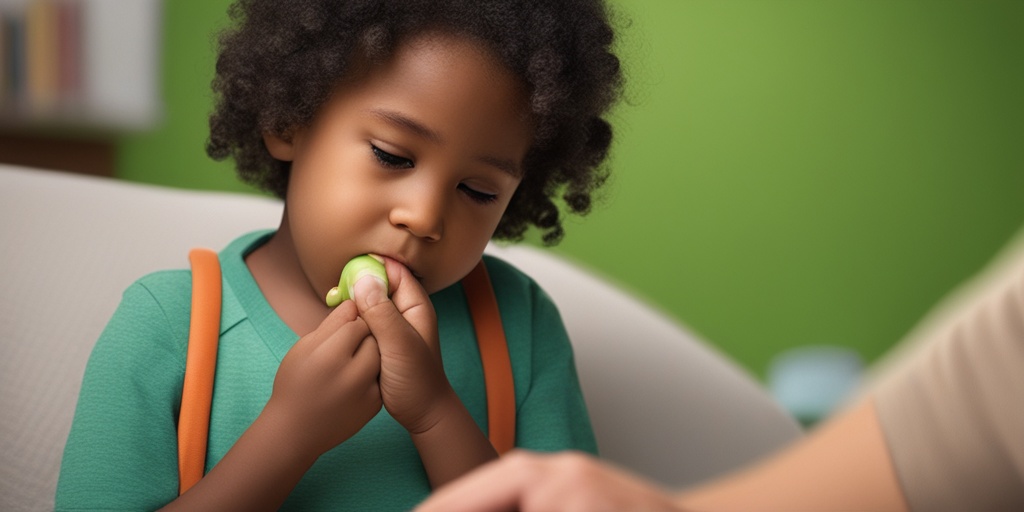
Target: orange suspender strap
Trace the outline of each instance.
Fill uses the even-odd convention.
[[[221,304],[222,300],[221,273],[217,253],[207,249],[193,249],[189,254],[192,271],[192,298],[190,328],[178,431],[179,459],[179,494],[183,494],[204,476],[210,415],[219,336]]]
[[[462,281],[476,333],[483,369],[487,402],[489,439],[500,456],[515,447],[516,408],[514,382],[509,353],[496,298],[484,263],[482,259],[477,265]]]

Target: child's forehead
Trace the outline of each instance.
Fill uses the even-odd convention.
[[[454,29],[435,28],[431,29],[412,32],[396,40],[394,45],[386,55],[381,57],[378,61],[389,61],[402,54],[426,51],[440,55],[445,55],[455,58],[462,56],[467,52],[472,52],[490,61],[497,66],[503,68],[510,74],[515,74],[509,63],[505,62],[497,48],[488,40]]]
[[[479,81],[478,86],[491,88],[497,87],[514,89],[519,97],[528,102],[530,88],[525,77],[516,72],[486,40],[453,30],[434,29],[410,34],[396,41],[387,53],[374,58],[364,55],[359,58],[360,63],[355,63],[352,74],[338,81],[343,84],[357,85],[381,70],[401,70],[390,75],[390,79],[402,78],[402,74],[411,74],[414,70],[428,76],[434,69],[453,69],[466,62],[477,62],[472,78]],[[458,80],[468,78],[464,73],[447,77],[453,87],[460,86]],[[529,115],[529,111],[522,114]]]
[[[390,132],[377,132],[378,122],[425,141],[451,148],[470,148],[472,152],[489,155],[488,161],[513,162],[499,167],[510,169],[509,174],[520,174],[522,157],[533,143],[534,121],[530,109],[529,96],[520,79],[482,44],[469,38],[441,33],[411,39],[398,45],[387,59],[370,63],[358,79],[343,81],[311,121],[312,125],[364,125],[378,137]]]
[[[422,102],[430,102],[435,98],[438,107],[446,103],[445,98],[459,97],[452,105],[453,110],[462,110],[463,103],[470,103],[476,98],[485,97],[484,104],[498,104],[503,112],[516,111],[528,117],[528,94],[520,79],[484,44],[471,38],[448,34],[430,33],[402,43],[396,48],[389,59],[372,68],[365,81],[353,84],[357,88],[365,85],[367,94],[375,94],[384,89],[401,90],[403,97],[413,97]]]

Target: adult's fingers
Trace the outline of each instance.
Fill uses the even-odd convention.
[[[539,467],[535,456],[515,451],[482,466],[465,476],[440,488],[416,508],[413,512],[496,512],[517,510],[526,491],[535,480]]]

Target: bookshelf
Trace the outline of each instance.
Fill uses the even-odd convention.
[[[34,165],[101,174],[113,174],[114,141],[118,135],[150,129],[156,126],[162,115],[159,81],[161,26],[161,0],[0,0],[0,162]],[[73,168],[81,158],[89,159],[87,170]]]

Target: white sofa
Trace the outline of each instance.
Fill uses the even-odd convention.
[[[0,511],[52,510],[56,478],[84,367],[94,341],[119,301],[122,290],[136,278],[152,270],[187,266],[187,250],[195,245],[219,249],[238,234],[253,229],[276,226],[281,208],[279,201],[248,195],[171,189],[49,171],[0,165],[0,412]],[[799,427],[746,372],[673,320],[578,265],[543,250],[525,246],[493,247],[487,248],[532,275],[551,294],[561,310],[576,353],[580,377],[603,457],[670,486],[686,486],[753,460],[802,435]]]

